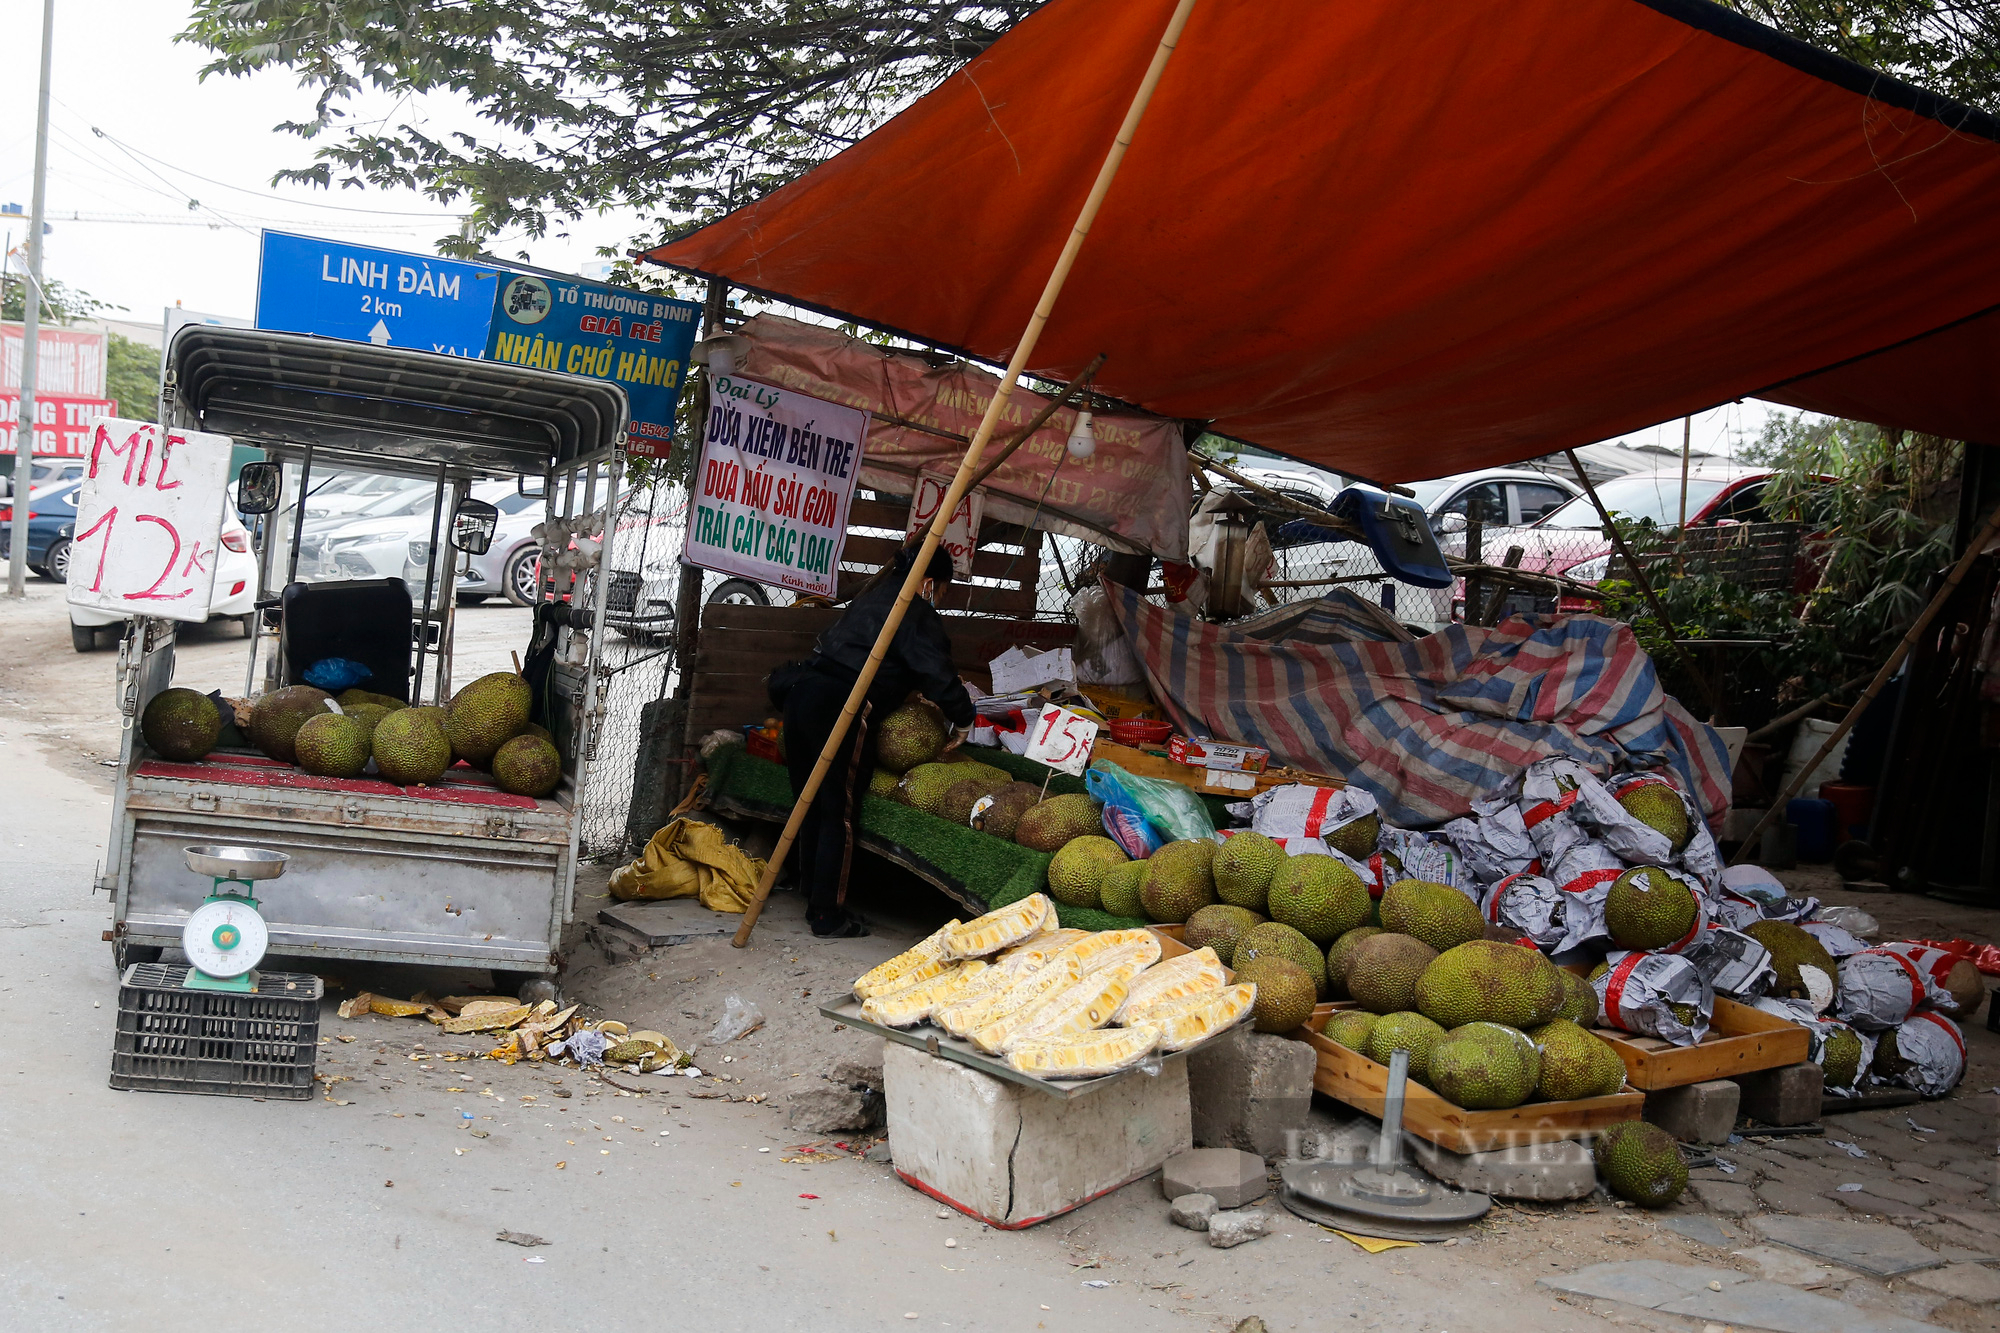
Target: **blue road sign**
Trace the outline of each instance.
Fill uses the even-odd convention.
[[[490,266],[355,245],[266,230],[262,238],[256,320],[258,329],[316,334],[346,340],[480,358],[485,354],[501,273]]]

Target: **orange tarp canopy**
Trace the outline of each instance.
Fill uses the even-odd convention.
[[[1029,368],[1063,380],[1104,351],[1098,389],[1167,416],[1211,420],[1216,431],[1354,474],[1395,482],[1579,446],[1747,395],[1995,444],[2000,437],[2000,146],[1994,120],[1821,53],[1701,0],[1200,0]],[[648,255],[650,259],[997,362],[1010,354],[1164,27],[1173,0],[1055,0],[859,144],[773,194]]]

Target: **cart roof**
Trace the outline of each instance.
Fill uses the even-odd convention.
[[[373,346],[297,334],[191,325],[176,333],[168,355],[169,399],[178,399],[175,421],[288,455],[306,447],[352,455],[380,471],[415,466],[431,472],[440,461],[464,475],[541,475],[620,446],[628,413],[624,390],[612,382],[420,351]]]
[[[2000,245],[2000,152],[1993,118],[1806,46],[1705,0],[1458,0],[1448,3],[1199,0],[1028,368],[1060,381],[1105,352],[1095,387],[1168,417],[1212,420],[1215,430],[1329,467],[1389,481],[1440,475],[1585,444],[1748,395],[1959,438],[2000,441]],[[1175,0],[1053,0],[870,136],[767,197],[649,253],[649,258],[997,362],[1009,356],[1154,50]]]

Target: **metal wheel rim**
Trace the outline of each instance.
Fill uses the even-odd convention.
[[[523,604],[532,605],[538,592],[539,576],[538,563],[532,550],[517,554],[509,564],[509,587],[516,600]]]
[[[46,562],[53,580],[60,583],[66,583],[71,544],[66,540],[58,543]]]

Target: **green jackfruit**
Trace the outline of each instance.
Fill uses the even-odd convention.
[[[1452,1029],[1431,1049],[1429,1063],[1430,1087],[1453,1104],[1469,1110],[1502,1109],[1520,1105],[1534,1094],[1539,1066],[1532,1044],[1520,1033],[1518,1043],[1501,1033],[1486,1031],[1499,1025],[1479,1024]]]
[[[946,762],[960,771],[956,775],[959,780],[972,779],[981,780],[991,791],[1015,781],[1014,776],[1005,770],[977,760],[960,757]]]
[[[945,798],[951,787],[959,778],[952,765],[932,762],[918,765],[905,773],[899,784],[903,803],[928,814],[942,817]]]
[[[383,718],[387,717],[392,710],[382,705],[362,702],[364,703],[342,704],[344,713],[361,725],[371,738],[375,728]]]
[[[1596,1168],[1613,1194],[1644,1207],[1663,1207],[1675,1201],[1686,1188],[1689,1171],[1676,1143],[1663,1129],[1643,1121],[1626,1121],[1611,1126],[1600,1134],[1594,1147]]]
[[[1624,1063],[1608,1044],[1569,1020],[1558,1019],[1534,1029],[1528,1036],[1541,1049],[1541,1066],[1535,1094],[1543,1100],[1558,1101],[1610,1095],[1622,1089],[1626,1074]]]
[[[148,747],[165,759],[187,762],[202,759],[215,748],[222,729],[221,712],[208,696],[189,689],[174,687],[159,692],[148,703],[141,716],[140,731]]]
[[[491,673],[473,681],[453,695],[446,714],[444,732],[457,757],[478,765],[486,765],[500,746],[520,733],[527,726],[533,701],[532,690],[524,678],[513,671]]]
[[[331,695],[312,686],[297,685],[285,687],[261,696],[253,706],[249,727],[249,740],[267,757],[286,763],[296,763],[294,741],[298,730],[309,717],[330,712],[328,705]]]
[[[1212,868],[1218,846],[1205,838],[1171,842],[1158,849],[1146,862],[1147,870],[1141,888],[1142,901],[1151,920],[1164,923],[1183,922],[1201,908],[1215,902]]]
[[[1337,858],[1316,854],[1288,857],[1277,869],[1269,885],[1267,913],[1275,921],[1291,925],[1323,950],[1342,934],[1362,924],[1369,910],[1369,892],[1359,876]]]
[[[1239,943],[1251,930],[1265,923],[1266,918],[1250,909],[1230,904],[1214,904],[1199,909],[1188,918],[1183,933],[1183,942],[1191,949],[1211,947],[1224,967],[1230,967]]]
[[[891,797],[900,781],[900,775],[885,769],[877,768],[872,771],[869,784],[870,794],[887,799]]]
[[[1379,1016],[1364,1010],[1343,1010],[1334,1012],[1327,1020],[1322,1031],[1327,1038],[1358,1053],[1366,1054],[1369,1037],[1376,1024],[1380,1021]]]
[[[453,762],[452,750],[432,709],[411,708],[394,712],[377,724],[371,740],[372,753],[379,773],[388,782],[404,786],[436,783]]]
[[[1563,988],[1564,998],[1555,1015],[1556,1019],[1568,1020],[1584,1028],[1596,1027],[1600,1011],[1595,988],[1583,978],[1565,969],[1557,968],[1558,976]]]
[[[1370,813],[1348,823],[1325,836],[1325,842],[1335,850],[1357,861],[1365,861],[1373,854],[1380,839],[1382,825],[1379,814]]]
[[[1397,1049],[1410,1052],[1408,1076],[1424,1086],[1430,1086],[1429,1068],[1432,1051],[1447,1035],[1443,1028],[1422,1015],[1411,1011],[1400,1011],[1383,1016],[1373,1026],[1364,1049],[1369,1059],[1386,1066]]]
[[[355,705],[369,704],[381,707],[387,711],[395,711],[409,706],[406,702],[394,697],[357,688],[351,688],[340,693],[336,700],[344,710],[351,714]]]
[[[1325,959],[1318,947],[1294,928],[1275,922],[1266,922],[1251,927],[1236,943],[1232,966],[1239,966],[1260,957],[1275,956],[1287,958],[1302,968],[1313,980],[1316,996],[1323,996],[1326,988]]]
[[[1617,945],[1624,950],[1648,951],[1664,948],[1683,938],[1695,927],[1699,909],[1691,889],[1659,867],[1639,866],[1622,872],[1607,890],[1604,906],[1605,925]]]
[[[1473,940],[1439,954],[1417,981],[1414,1007],[1450,1030],[1475,1021],[1489,1021],[1523,1029],[1549,1022],[1563,1003],[1564,991],[1557,969],[1536,949],[1488,940]]]
[[[530,723],[523,728],[522,734],[535,736],[547,741],[551,744],[555,744],[555,738],[553,732],[540,724]]]
[[[1087,835],[1072,840],[1054,854],[1047,871],[1048,893],[1059,902],[1073,907],[1096,908],[1101,906],[1100,883],[1107,870],[1129,860],[1117,843],[1103,836]]]
[[[1252,983],[1257,987],[1254,1002],[1254,1025],[1259,1032],[1288,1033],[1309,1021],[1316,1001],[1316,992],[1312,979],[1303,968],[1285,958],[1273,955],[1251,960],[1234,969],[1239,981]]]
[[[493,756],[491,770],[500,789],[514,794],[542,798],[559,786],[562,774],[561,755],[551,743],[536,736],[522,735],[505,742]]]
[[[1146,916],[1141,895],[1141,889],[1146,867],[1145,860],[1124,862],[1110,867],[1099,881],[1099,891],[1102,910],[1113,916],[1145,920]],[[1202,947],[1191,938],[1187,941],[1192,949]]]
[[[1622,807],[1637,820],[1669,838],[1676,856],[1685,848],[1693,833],[1685,804],[1677,791],[1662,782],[1632,783],[1616,797]]]
[[[1824,1087],[1829,1090],[1852,1088],[1860,1069],[1860,1063],[1864,1050],[1863,1042],[1857,1033],[1849,1027],[1841,1026],[1828,1036],[1821,1051]]]
[[[1440,953],[1463,943],[1483,937],[1486,923],[1478,907],[1471,899],[1451,886],[1427,881],[1404,879],[1387,886],[1378,906],[1385,929],[1418,938]]]
[[[1363,939],[1353,946],[1348,956],[1345,980],[1348,994],[1363,1007],[1379,1014],[1403,1011],[1418,1007],[1413,1003],[1419,978],[1438,955],[1428,946],[1410,936],[1386,932]]]
[[[1217,896],[1222,903],[1246,908],[1259,913],[1265,913],[1267,895],[1273,877],[1287,858],[1283,848],[1267,836],[1252,831],[1233,834],[1216,855],[1213,871]]]
[[[946,740],[945,728],[927,707],[912,704],[896,709],[883,718],[877,728],[877,760],[881,767],[897,773],[906,773],[917,766],[935,761]]]
[[[1838,970],[1831,956],[1817,939],[1794,924],[1765,920],[1750,924],[1744,931],[1769,951],[1776,978],[1771,994],[1778,997],[1812,999],[1811,991],[1801,972],[1802,967],[1816,969],[1823,974],[1824,982],[1819,988],[1822,995],[1831,996],[1837,982]]]
[[[936,812],[939,817],[962,827],[968,826],[973,807],[982,798],[992,794],[1005,783],[996,784],[979,776],[961,777],[947,788]],[[966,766],[946,765],[952,769]]]
[[[295,761],[300,768],[312,775],[339,778],[354,778],[362,773],[370,757],[370,740],[367,728],[353,718],[338,713],[326,712],[306,718],[294,737]]]
[[[1541,1055],[1539,1047],[1521,1030],[1508,1025],[1481,1021],[1467,1024],[1456,1031],[1476,1040],[1484,1041],[1513,1052],[1523,1063],[1532,1084],[1539,1081],[1541,1068]]]
[[[1330,945],[1327,954],[1327,970],[1329,995],[1336,999],[1349,998],[1346,986],[1346,975],[1349,958],[1354,947],[1366,938],[1384,933],[1380,926],[1361,926],[1344,933]]]
[[[1103,832],[1099,804],[1083,793],[1069,793],[1042,800],[1021,815],[1014,832],[1014,842],[1033,850],[1052,854],[1073,838]]]
[[[1016,837],[1020,818],[1040,800],[1039,788],[1034,784],[1022,782],[1008,782],[993,792],[994,801],[979,817],[978,828],[989,835],[1011,841]]]

